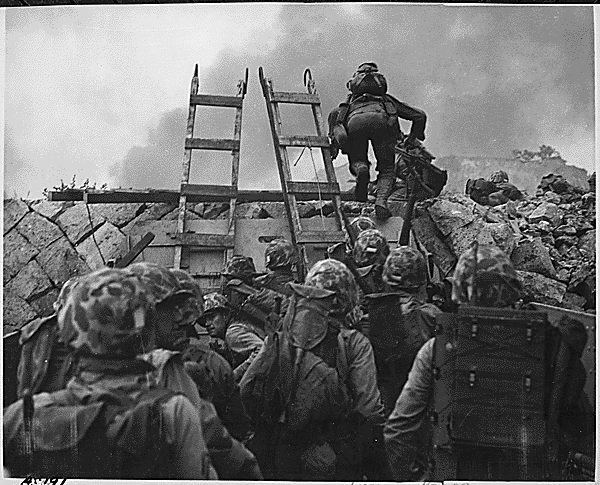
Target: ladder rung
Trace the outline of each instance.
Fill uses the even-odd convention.
[[[234,236],[225,234],[212,234],[190,233],[167,233],[174,241],[173,245],[190,246],[213,248],[234,248]]]
[[[288,193],[297,194],[316,193],[320,193],[323,195],[340,195],[339,183],[317,182],[303,182],[287,181],[287,187]]]
[[[211,201],[226,201],[237,197],[237,190],[234,186],[218,185],[185,184],[181,184],[181,194],[188,196],[199,196]]]
[[[296,240],[298,244],[315,244],[324,243],[331,244],[344,241],[345,236],[345,232],[341,231],[302,231],[297,234]]]
[[[240,97],[227,96],[213,95],[190,95],[190,105],[194,105],[223,107],[242,108],[243,99]]]
[[[272,102],[295,104],[320,104],[319,96],[315,94],[302,93],[282,92],[274,92],[272,98]]]
[[[293,135],[285,136],[283,135],[278,137],[280,146],[307,147],[311,147],[330,148],[330,143],[329,138],[325,136],[305,135]]]
[[[189,138],[185,140],[185,149],[198,149],[217,150],[232,151],[240,149],[240,141],[231,139],[215,139]]]

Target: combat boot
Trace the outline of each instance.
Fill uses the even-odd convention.
[[[391,215],[387,205],[387,201],[393,189],[396,177],[394,173],[389,174],[379,174],[377,181],[377,194],[375,202],[375,208],[376,218],[381,221],[387,220]]]
[[[365,161],[360,161],[352,164],[352,170],[351,170],[356,177],[355,196],[355,200],[359,202],[366,202],[368,193],[368,186],[370,179],[369,165]]]

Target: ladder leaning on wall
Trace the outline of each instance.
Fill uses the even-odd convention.
[[[196,65],[194,75],[191,82],[189,109],[179,204],[179,209],[176,232],[171,234],[171,238],[175,239],[175,247],[173,267],[179,270],[188,266],[184,261],[189,261],[189,248],[211,249],[223,250],[223,264],[232,256],[235,239],[235,209],[238,191],[240,148],[243,101],[247,91],[248,75],[248,69],[245,70],[245,76],[238,84],[238,92],[236,96],[227,96],[198,94],[199,83],[198,74],[198,65]],[[189,183],[192,155],[193,150],[211,150],[230,151],[232,156],[231,185],[202,185]],[[200,196],[208,202],[229,202],[229,209],[227,229],[226,234],[198,233],[186,231],[187,196]],[[236,108],[233,139],[210,139],[194,137],[196,110],[197,106]]]
[[[330,152],[330,143],[324,128],[320,101],[311,72],[308,68],[303,75],[307,92],[274,92],[271,79],[265,77],[262,67],[259,67],[259,77],[266,104],[276,155],[277,162],[292,243],[299,249],[298,277],[303,279],[307,271],[306,245],[323,244],[333,244],[344,240],[343,221],[341,206],[340,188],[336,178]],[[298,211],[296,195],[316,192],[321,197],[328,197],[332,200],[336,230],[308,231],[303,229]],[[291,180],[291,172],[287,147],[305,147],[312,151],[313,147],[320,148],[324,165],[327,182],[305,182]],[[317,135],[283,135],[279,103],[302,105],[310,105],[312,112]]]

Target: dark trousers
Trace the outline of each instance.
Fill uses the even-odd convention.
[[[393,127],[387,126],[384,128],[367,128],[349,133],[349,140],[344,149],[348,156],[350,168],[350,172],[355,176],[354,167],[358,164],[365,163],[369,166],[368,157],[368,147],[369,141],[371,142],[377,162],[376,169],[381,175],[395,173],[395,147],[400,136],[399,128],[397,130]]]

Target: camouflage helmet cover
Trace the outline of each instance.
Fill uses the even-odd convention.
[[[251,279],[257,274],[255,266],[252,258],[240,255],[234,255],[226,264],[223,275],[246,280]]]
[[[354,277],[345,264],[334,259],[326,259],[316,262],[308,273],[305,280],[305,285],[324,289],[336,292],[337,306],[333,309],[337,313],[346,314],[354,308],[358,303],[358,292],[356,283]]]
[[[194,295],[191,291],[182,287],[177,278],[169,269],[154,263],[148,262],[138,262],[130,265],[124,269],[128,273],[138,276],[152,294],[158,305],[171,297],[181,294],[188,295]]]
[[[57,318],[60,341],[78,350],[84,350],[94,355],[134,356],[143,351],[143,346],[148,343],[151,333],[148,323],[154,310],[155,301],[139,277],[120,269],[103,268],[79,279],[68,295],[64,305],[60,310]]]
[[[213,292],[204,296],[203,300],[204,308],[204,314],[208,314],[214,312],[218,310],[228,310],[228,301],[226,297],[221,294],[217,292]]]
[[[490,245],[480,245],[475,242],[470,248],[461,255],[458,261],[452,279],[452,300],[459,304],[471,304],[490,307],[505,307],[511,305],[521,298],[523,289],[520,278],[508,256],[498,247]]]
[[[65,282],[62,287],[56,300],[53,304],[53,308],[56,313],[65,305],[66,299],[74,287],[78,280],[83,276],[78,275],[72,277]]]
[[[493,183],[507,183],[509,182],[509,178],[507,173],[506,172],[502,170],[497,170],[499,171],[496,171],[490,176],[489,181]]]
[[[376,224],[369,217],[363,216],[359,216],[352,220],[350,224],[350,228],[356,236],[358,238],[363,231],[370,229],[376,229]],[[345,240],[347,249],[350,251],[352,250],[352,244],[349,236],[346,234]]]
[[[298,259],[296,250],[292,243],[284,239],[276,239],[268,243],[265,253],[265,265],[267,268],[272,270],[278,268],[292,265],[297,263]]]
[[[356,72],[378,72],[378,67],[376,63],[374,62],[364,62],[366,63],[361,63],[358,67]]]
[[[388,256],[390,252],[389,244],[383,234],[378,229],[368,229],[360,233],[353,249],[353,260],[358,268],[362,268],[374,265],[378,263],[383,264]]]
[[[182,289],[187,291],[190,293],[190,297],[185,300],[185,303],[178,305],[183,313],[183,320],[180,325],[192,324],[198,320],[203,314],[203,293],[197,281],[186,271],[179,269],[170,268],[169,270],[176,278]]]
[[[382,277],[383,281],[391,287],[411,289],[415,289],[426,283],[427,279],[427,269],[424,257],[419,251],[411,247],[405,246],[400,246],[392,250],[385,262]]]

